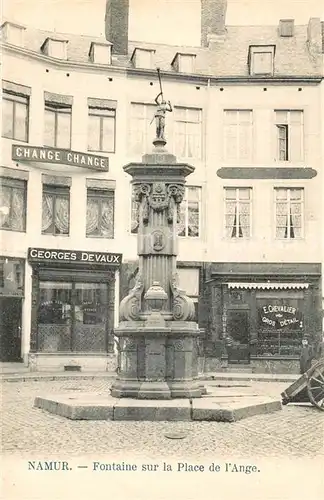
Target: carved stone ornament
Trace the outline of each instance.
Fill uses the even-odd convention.
[[[171,283],[170,283],[173,296],[173,316],[174,320],[181,321],[193,321],[195,317],[195,308],[194,303],[192,299],[186,295],[186,292],[178,287],[178,276],[176,272],[172,276]]]
[[[156,182],[151,185],[147,184],[134,184],[134,190],[135,202],[139,204],[142,202],[142,219],[144,223],[147,223],[149,219],[149,208],[156,212],[160,212],[167,210],[168,223],[172,224],[175,208],[177,211],[177,222],[180,222],[180,203],[182,202],[184,194],[184,186],[179,184],[170,184],[168,185],[163,182]],[[139,218],[138,210],[135,217]],[[137,210],[140,209],[138,205]]]
[[[121,300],[120,307],[120,321],[128,321],[135,320],[139,319],[139,315],[141,307],[141,301],[142,293],[144,288],[144,284],[142,278],[140,274],[137,274],[136,282],[133,288],[125,298]]]

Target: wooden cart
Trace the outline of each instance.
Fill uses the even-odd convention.
[[[324,358],[322,358],[314,364],[296,381],[292,384],[281,394],[282,398],[282,404],[285,405],[289,403],[304,403],[309,402],[324,412]]]

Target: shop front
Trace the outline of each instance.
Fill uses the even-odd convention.
[[[116,273],[120,266],[122,258],[121,254],[50,249],[30,248],[28,252],[28,261],[32,268],[32,303],[31,320],[30,363],[31,369],[44,370],[107,370],[115,369],[116,359],[114,351],[114,340]]]
[[[321,336],[321,311],[320,266],[313,264],[266,264],[250,264],[216,264],[212,266],[210,279],[206,285],[210,287],[211,313],[210,321],[209,344],[217,347],[219,366],[235,368],[244,365],[250,367],[252,372],[272,372],[276,373],[299,372],[299,361],[303,339],[314,345]]]
[[[21,335],[22,329],[22,304],[24,296],[24,278],[25,260],[7,257],[0,257],[0,344],[1,362],[11,362],[22,361],[22,339]]]

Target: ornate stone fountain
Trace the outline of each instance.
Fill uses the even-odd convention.
[[[177,249],[177,237],[176,230],[180,217],[180,205],[184,195],[186,178],[195,168],[185,163],[178,163],[175,156],[167,152],[164,131],[165,111],[172,111],[171,105],[162,100],[155,112],[157,136],[153,142],[154,148],[152,152],[143,156],[141,163],[130,163],[123,168],[131,177],[138,208],[138,247],[139,269],[135,286],[120,303],[120,323],[115,332],[119,348],[118,376],[111,389],[111,396],[145,399],[196,398],[202,396],[203,388],[195,378],[197,376],[198,340],[199,331],[197,323],[194,321],[195,313],[194,303],[178,285],[176,269]]]

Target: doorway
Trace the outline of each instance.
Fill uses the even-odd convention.
[[[228,310],[227,321],[227,332],[233,341],[232,345],[227,348],[228,358],[228,364],[250,364],[249,331],[249,310],[239,309],[241,310]]]
[[[3,362],[21,361],[21,320],[22,302],[20,298],[2,297],[0,299],[0,360]]]

